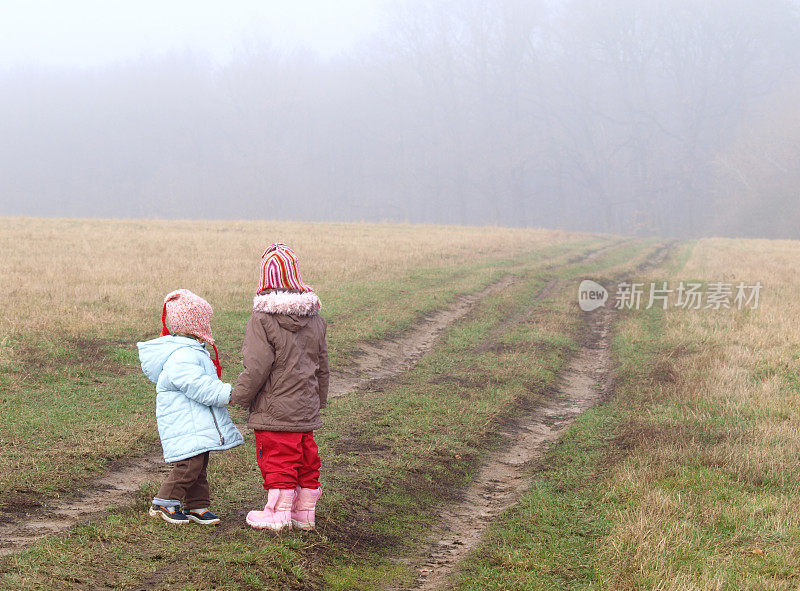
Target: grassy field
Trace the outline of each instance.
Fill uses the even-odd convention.
[[[14,411],[0,428],[3,445],[0,486],[4,510],[13,515],[75,489],[88,475],[102,471],[110,461],[146,452],[156,446],[152,386],[140,376],[133,341],[157,335],[162,292],[186,285],[207,297],[216,308],[215,331],[222,348],[227,379],[235,379],[241,336],[264,243],[282,239],[294,245],[300,255],[305,279],[319,290],[329,327],[333,366],[345,363],[359,341],[374,341],[399,333],[430,311],[445,306],[460,294],[474,292],[505,275],[527,275],[611,242],[603,238],[542,231],[366,225],[157,223],[6,220],[4,237],[15,236],[24,246],[4,263],[17,274],[10,291],[3,340],[4,405]],[[6,570],[5,586],[25,587],[55,580],[85,584],[133,584],[145,573],[166,568],[171,552],[137,560],[144,539],[152,539],[152,547],[179,551],[187,541],[143,517],[144,502],[158,483],[152,483],[133,509],[110,515],[108,522],[81,527],[66,537],[49,539],[11,560]],[[259,539],[241,527],[242,512],[263,501],[250,448],[215,457],[212,480],[219,510],[235,517],[236,539],[218,541],[221,547],[208,546],[203,553],[238,555],[237,546]],[[274,564],[272,551],[286,553],[309,544],[300,538],[259,548],[241,560],[256,564],[252,573],[244,571],[231,583],[234,587],[248,580],[322,580],[328,559],[313,567],[308,551],[288,565]],[[337,419],[337,405],[332,405],[327,429],[319,434],[327,463],[337,465],[337,448],[345,462],[352,454],[335,441],[349,423],[346,412]],[[115,566],[113,577],[99,576],[91,566],[102,555]],[[60,286],[35,304],[30,301],[42,282]],[[66,555],[74,558],[56,571],[45,557]],[[331,516],[337,504],[336,483],[326,482]],[[230,571],[225,562],[213,561],[212,578]],[[119,565],[108,554],[110,545],[120,555]]]
[[[206,297],[215,307],[214,329],[228,380],[234,380],[239,369],[241,339],[255,289],[261,252],[272,241],[290,242],[298,251],[304,276],[318,291],[330,329],[331,364],[335,368],[352,353],[356,343],[388,337],[401,332],[420,317],[537,259],[549,260],[585,246],[590,237],[554,232],[496,229],[374,225],[92,221],[0,220],[5,257],[0,266],[9,280],[3,285],[4,316],[0,331],[0,383],[5,391],[1,404],[11,412],[0,427],[0,509],[23,510],[41,495],[57,496],[68,492],[88,475],[104,468],[110,461],[143,453],[156,445],[152,386],[141,378],[134,342],[158,336],[162,295],[178,287],[186,287]]]
[[[646,280],[691,281],[764,284],[759,310],[669,310],[629,311],[619,318],[614,346],[618,367],[617,393],[611,401],[587,412],[545,460],[529,494],[494,525],[483,546],[461,570],[459,589],[795,589],[800,585],[800,471],[798,467],[800,431],[797,329],[800,245],[791,242],[705,240],[682,246],[669,263]]]
[[[263,247],[284,240],[298,251],[305,280],[318,290],[329,327],[333,367],[346,367],[361,343],[399,336],[427,314],[507,276],[515,278],[510,287],[492,293],[446,331],[438,345],[408,372],[331,402],[317,436],[323,458],[323,496],[316,533],[265,534],[245,527],[243,514],[265,502],[248,432],[246,445],[212,457],[210,472],[215,509],[224,517],[219,528],[175,530],[146,516],[146,507],[159,482],[146,482],[129,507],[109,507],[107,514],[0,560],[0,586],[5,589],[54,588],[260,589],[267,588],[379,589],[413,587],[419,560],[431,543],[437,508],[455,501],[489,452],[502,444],[496,430],[547,392],[569,355],[580,346],[584,317],[577,311],[575,288],[587,276],[605,283],[636,275],[664,243],[536,230],[347,224],[294,224],[223,222],[140,222],[0,219],[6,258],[0,264],[11,279],[3,288],[6,307],[0,334],[0,381],[5,420],[0,425],[0,514],[15,518],[60,496],[75,494],[88,476],[102,473],[111,463],[152,451],[157,446],[152,389],[139,370],[133,342],[157,335],[162,294],[187,286],[211,301],[227,380],[234,380],[241,366],[239,350]],[[797,588],[798,387],[796,338],[797,244],[706,240],[681,245],[642,281],[760,281],[766,285],[759,311],[632,311],[615,314],[614,356],[618,381],[614,398],[584,414],[532,473],[532,487],[518,505],[495,520],[480,549],[459,568],[456,583],[463,589]],[[556,285],[548,297],[536,298],[545,285]],[[588,262],[585,254],[608,246]]]

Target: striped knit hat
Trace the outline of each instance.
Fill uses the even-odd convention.
[[[221,367],[218,353],[211,330],[211,319],[213,312],[211,305],[201,297],[186,289],[179,289],[170,293],[165,297],[162,312],[162,336],[173,334],[184,334],[193,335],[212,346],[215,356],[212,360],[218,375],[221,379]]]
[[[297,290],[301,292],[312,292],[313,288],[302,281],[299,270],[297,257],[292,249],[281,243],[275,243],[266,249],[262,256],[260,268],[260,281],[257,293],[270,289],[276,289]]]

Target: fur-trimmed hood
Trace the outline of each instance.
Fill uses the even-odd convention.
[[[286,292],[274,292],[255,296],[253,302],[253,311],[271,314],[279,314],[295,316],[308,317],[316,315],[321,306],[318,296],[313,292],[304,292],[300,293]]]

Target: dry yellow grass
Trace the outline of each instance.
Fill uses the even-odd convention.
[[[650,387],[654,402],[640,418],[647,427],[644,446],[618,466],[612,479],[625,493],[626,507],[615,516],[616,528],[608,535],[599,556],[608,581],[613,588],[704,589],[762,588],[794,589],[798,582],[792,573],[800,560],[800,470],[800,372],[798,346],[800,331],[800,242],[708,239],[699,241],[683,267],[672,273],[672,284],[682,279],[763,285],[758,311],[668,311],[663,342],[685,349],[686,354],[670,357],[671,379]],[[624,325],[630,339],[639,338],[642,328],[630,320]]]
[[[541,246],[575,240],[579,235],[565,232],[521,229],[418,226],[407,225],[218,221],[209,222],[181,221],[67,220],[0,218],[0,273],[4,278],[0,291],[3,308],[0,342],[11,334],[38,331],[67,335],[96,334],[129,334],[131,329],[151,326],[164,294],[180,286],[199,292],[216,306],[246,305],[256,286],[259,258],[265,247],[276,240],[288,243],[299,253],[304,279],[325,297],[349,282],[391,278],[415,268],[462,264],[466,260],[484,260],[501,256],[512,257]]]

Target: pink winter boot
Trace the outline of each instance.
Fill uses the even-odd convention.
[[[306,488],[302,488],[298,486],[296,489],[296,495],[294,504],[291,513],[291,520],[294,527],[303,530],[312,530],[315,526],[315,506],[317,501],[321,495],[321,488],[312,489]]]
[[[287,489],[270,489],[268,492],[268,501],[263,511],[251,511],[247,514],[246,521],[251,527],[259,529],[268,528],[277,531],[287,527],[291,528],[291,522],[292,508],[296,494],[295,490]]]

